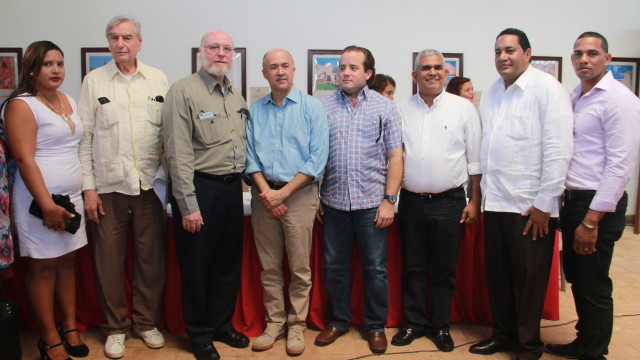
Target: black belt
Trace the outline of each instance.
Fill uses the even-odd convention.
[[[461,186],[447,190],[443,192],[437,193],[417,193],[409,191],[405,189],[402,189],[403,192],[416,196],[420,197],[423,199],[429,199],[445,197],[450,197],[457,193],[461,191],[462,191],[463,193],[464,189],[462,185]]]
[[[243,173],[234,173],[222,175],[215,175],[201,172],[197,171],[194,171],[194,175],[199,176],[205,178],[221,181],[227,183],[234,181],[241,178],[242,174]]]
[[[288,183],[289,182],[273,181],[267,181],[267,183],[271,189],[275,190],[279,190],[286,186]]]
[[[564,200],[581,199],[589,199],[594,197],[596,193],[596,190],[565,190],[564,193]]]
[[[289,182],[273,181],[267,180],[267,183],[271,189],[275,190],[279,190],[286,186],[288,183]],[[310,182],[305,185],[305,187],[314,184],[318,183],[316,182]]]

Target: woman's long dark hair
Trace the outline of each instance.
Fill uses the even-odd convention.
[[[50,41],[38,41],[31,44],[27,47],[22,63],[22,68],[19,75],[19,82],[16,88],[0,107],[0,112],[7,102],[20,95],[20,94],[27,93],[31,95],[36,95],[37,89],[36,90],[35,78],[39,75],[46,53],[51,50],[57,50],[64,56],[63,52],[57,45]]]

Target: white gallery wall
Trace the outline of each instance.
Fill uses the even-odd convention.
[[[262,55],[269,49],[279,46],[288,49],[293,55],[297,69],[295,84],[305,92],[307,88],[307,49],[340,49],[353,44],[369,48],[375,56],[377,72],[390,74],[397,82],[396,100],[401,102],[411,96],[411,53],[432,47],[443,52],[464,53],[464,75],[472,79],[476,90],[483,90],[498,77],[493,62],[493,46],[496,35],[506,27],[518,27],[528,34],[534,55],[563,57],[562,82],[569,92],[578,82],[569,61],[573,41],[581,32],[589,30],[598,31],[608,38],[613,57],[640,57],[640,0],[540,0],[536,1],[476,0],[441,1],[417,0],[369,0],[329,1],[291,0],[186,0],[182,1],[118,0],[101,1],[91,0],[0,0],[0,47],[25,47],[33,41],[50,40],[59,45],[65,53],[67,75],[62,90],[77,98],[81,84],[80,47],[106,47],[105,26],[110,17],[126,13],[138,17],[142,24],[143,45],[139,57],[144,63],[163,69],[171,83],[191,73],[191,48],[198,46],[202,34],[212,29],[223,29],[233,37],[236,46],[247,48],[247,87],[267,86],[260,72]],[[630,197],[627,213],[634,213],[638,175],[637,165],[627,190]]]

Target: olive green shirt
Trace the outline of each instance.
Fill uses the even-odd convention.
[[[191,214],[199,210],[193,181],[194,171],[215,175],[242,173],[245,169],[246,151],[246,125],[248,113],[246,103],[239,91],[231,86],[229,80],[225,77],[224,84],[220,84],[201,68],[198,72],[173,84],[166,97],[162,115],[164,127],[164,143],[172,186],[172,193],[176,200],[181,214],[186,215]]]

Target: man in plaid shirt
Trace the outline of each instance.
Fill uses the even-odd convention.
[[[364,319],[371,352],[380,353],[386,352],[387,342],[384,330],[388,311],[387,246],[387,227],[394,221],[394,208],[403,172],[401,125],[400,115],[393,102],[367,87],[367,83],[375,75],[375,61],[370,51],[362,47],[350,46],[343,50],[339,66],[340,89],[322,100],[328,118],[330,138],[329,157],[321,190],[321,213],[324,224],[324,251],[326,262],[324,269],[325,284],[329,295],[329,306],[328,310],[329,326],[316,337],[315,344],[319,346],[329,345],[348,330],[350,320],[350,287],[349,276],[354,234],[357,241],[358,249],[363,268],[365,298]]]

